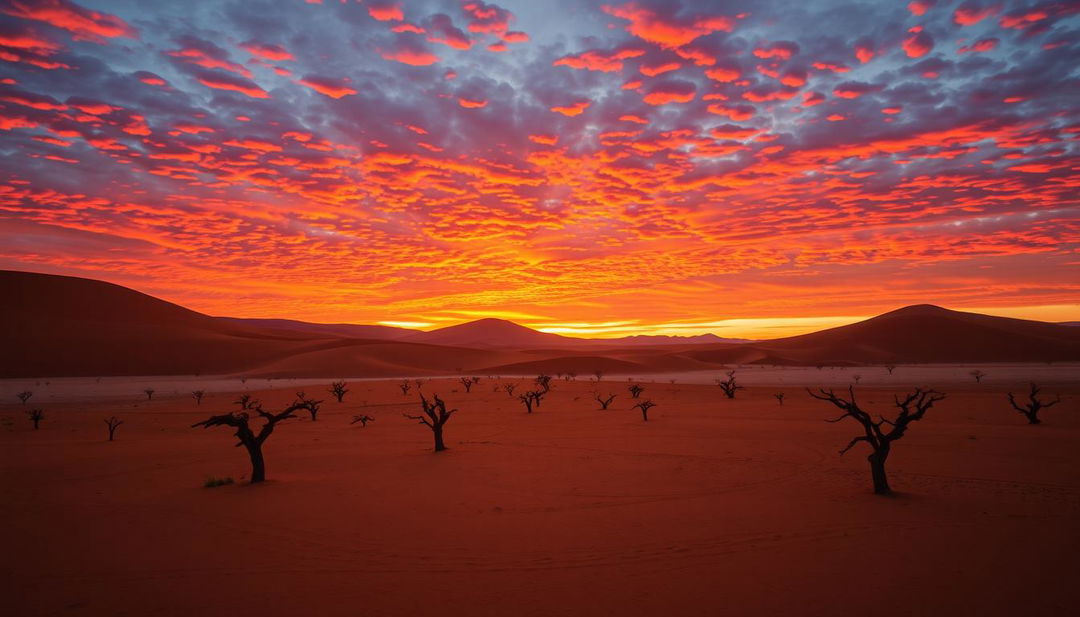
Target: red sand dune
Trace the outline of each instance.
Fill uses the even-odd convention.
[[[908,307],[859,323],[796,337],[743,343],[633,345],[618,341],[588,341],[539,332],[504,320],[485,319],[429,332],[343,324],[310,324],[287,320],[250,320],[210,317],[117,285],[85,279],[0,270],[0,291],[7,300],[0,308],[0,344],[16,352],[0,356],[0,377],[201,374],[246,374],[271,377],[308,376],[381,377],[456,373],[577,372],[638,373],[717,369],[730,364],[831,365],[973,362],[1031,362],[1080,360],[1080,329],[1068,326],[958,312],[927,305]]]

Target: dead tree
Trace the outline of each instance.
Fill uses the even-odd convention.
[[[599,394],[595,394],[595,398],[601,406],[601,410],[607,410],[615,397],[616,399],[616,395],[609,393],[609,396],[605,399],[601,398]]]
[[[317,415],[320,410],[320,405],[324,401],[308,399],[304,391],[298,391],[296,394],[296,399],[293,404],[297,406],[298,409],[304,409],[308,411],[312,422],[317,421]]]
[[[462,385],[465,389],[467,394],[471,392],[471,388],[474,384],[473,380],[469,378],[465,377],[461,377],[459,380]]]
[[[423,384],[424,386],[425,381],[421,379],[414,379],[413,382],[418,390],[422,389]]]
[[[974,369],[969,374],[974,377],[977,383],[981,383],[982,378],[986,376],[986,373],[978,369]]]
[[[885,368],[890,376],[891,376],[896,368],[896,365],[890,364],[886,365],[885,364]]]
[[[643,420],[647,422],[648,420],[648,410],[657,405],[650,400],[646,400],[638,403],[633,407],[641,410],[643,416]]]
[[[342,403],[345,395],[349,391],[346,387],[346,381],[335,381],[331,383],[329,391],[337,400],[337,402]]]
[[[538,408],[544,395],[543,391],[537,390],[530,391],[518,397],[521,402],[525,405],[527,413],[532,413],[534,406]]]
[[[785,397],[786,397],[786,393],[781,392],[773,394],[775,395],[773,396],[777,399],[780,406],[783,406]]]
[[[1008,399],[1012,407],[1027,418],[1029,424],[1033,425],[1040,424],[1041,420],[1038,416],[1040,410],[1048,408],[1060,402],[1060,396],[1058,396],[1052,401],[1043,401],[1038,398],[1040,387],[1031,381],[1028,396],[1029,400],[1021,406],[1015,399],[1011,392],[1008,393]]]
[[[546,394],[550,389],[551,376],[545,374],[541,374],[536,377],[534,381],[537,386],[539,386],[543,393]]]
[[[734,399],[736,395],[737,390],[744,389],[744,387],[737,384],[734,370],[727,372],[727,380],[716,379],[716,383],[722,390],[727,398]]]
[[[234,401],[234,404],[240,405],[241,410],[246,410],[255,408],[259,405],[259,401],[252,398],[253,397],[249,394],[246,393],[241,395],[237,401]]]
[[[601,370],[595,370],[593,373],[595,376],[597,382],[601,381],[604,374],[605,373]]]
[[[197,405],[201,405],[201,402],[205,394],[204,390],[196,390],[191,393],[193,398],[195,399]]]
[[[143,391],[146,395],[147,396],[147,400],[152,400],[152,397],[155,391],[155,390],[151,388],[148,388]]]
[[[639,395],[644,391],[644,387],[638,384],[632,384],[628,389],[634,399],[639,398]]]
[[[123,421],[114,416],[104,420],[104,421],[108,428],[108,441],[114,441],[114,436],[115,432],[119,425],[123,424]]]
[[[516,384],[509,383],[503,385],[503,388],[512,399],[514,391],[516,388]]]
[[[33,393],[32,391],[22,391],[16,395],[20,402],[25,405],[30,398],[32,397]]]
[[[206,420],[193,424],[192,428],[201,426],[205,428],[216,426],[228,426],[236,429],[235,435],[239,440],[235,447],[244,446],[248,453],[252,465],[251,484],[265,481],[265,463],[262,447],[264,443],[272,433],[277,423],[292,418],[297,410],[304,408],[302,404],[294,403],[278,414],[267,413],[259,406],[255,407],[254,411],[265,420],[257,435],[249,425],[249,415],[247,411],[235,412],[210,417]]]
[[[352,420],[350,424],[362,423],[362,428],[366,428],[367,423],[375,421],[374,417],[365,414],[363,415],[354,415]]]
[[[414,415],[403,414],[406,418],[414,420],[429,427],[433,431],[434,441],[434,450],[438,452],[446,449],[443,438],[443,427],[457,409],[447,410],[444,402],[436,394],[430,403],[421,393],[421,404],[424,415]]]
[[[43,419],[44,415],[42,408],[34,408],[25,412],[33,424],[33,429],[38,431],[40,421]]]
[[[855,383],[855,384],[859,384],[859,381],[860,383],[862,377],[861,374],[856,374],[852,376]]]
[[[407,396],[411,386],[410,382],[408,380],[404,380],[399,384],[399,388],[401,389],[403,396]]]
[[[918,388],[912,393],[902,399],[898,396],[894,397],[895,405],[900,411],[892,421],[879,415],[876,422],[868,412],[861,409],[856,400],[853,387],[848,387],[850,399],[845,399],[835,394],[833,390],[819,389],[819,393],[806,389],[813,398],[829,402],[844,411],[842,415],[826,422],[838,422],[848,417],[854,418],[862,427],[865,434],[853,438],[846,447],[840,451],[841,456],[861,441],[871,445],[872,451],[867,458],[870,465],[874,492],[878,494],[889,494],[891,490],[888,483],[885,466],[893,443],[903,437],[910,423],[922,419],[926,412],[935,403],[944,399],[945,395],[935,391]]]

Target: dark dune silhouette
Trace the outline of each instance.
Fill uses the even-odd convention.
[[[965,313],[928,305],[909,306],[862,322],[795,337],[743,343],[698,344],[679,338],[672,344],[627,344],[609,340],[588,341],[539,332],[505,320],[485,319],[428,332],[382,327],[211,317],[117,285],[87,279],[0,270],[0,291],[8,300],[0,306],[0,343],[13,352],[0,357],[0,377],[245,373],[265,377],[365,376],[378,377],[445,374],[460,372],[491,373],[578,372],[634,373],[717,369],[728,364],[835,365],[910,363],[1080,361],[1080,327]]]

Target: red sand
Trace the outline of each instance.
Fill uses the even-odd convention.
[[[450,380],[424,385],[461,410],[447,425],[448,452],[432,453],[430,432],[400,416],[419,408],[391,382],[355,382],[343,405],[327,401],[317,423],[291,419],[267,441],[268,483],[202,488],[205,477],[246,475],[249,464],[227,429],[188,429],[189,424],[233,407],[234,394],[210,393],[199,409],[187,395],[140,401],[135,386],[130,398],[48,403],[41,430],[34,432],[18,404],[0,410],[0,464],[3,493],[0,538],[6,553],[0,583],[10,615],[707,615],[1063,615],[1075,612],[1080,561],[1080,421],[1077,383],[1052,388],[1066,400],[1044,413],[1045,424],[1033,428],[1007,406],[1001,382],[934,384],[950,395],[897,444],[888,465],[896,497],[873,496],[863,449],[837,455],[858,427],[821,421],[835,411],[792,386],[753,385],[732,401],[719,399],[716,386],[647,384],[643,397],[658,402],[646,424],[630,406],[625,382],[561,382],[532,416],[486,378],[468,395]],[[877,385],[860,390],[869,408],[886,412],[894,389]],[[103,418],[115,414],[125,420],[114,443],[107,442]],[[618,393],[610,411],[597,411],[594,391]],[[274,407],[292,398],[292,389],[257,394]],[[359,411],[378,418],[365,429],[347,423]],[[789,394],[782,408],[771,395],[781,389]]]

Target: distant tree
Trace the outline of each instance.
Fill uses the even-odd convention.
[[[244,393],[233,403],[240,406],[241,410],[246,410],[255,408],[259,405],[259,401],[252,398],[251,394]]]
[[[15,396],[20,400],[21,404],[25,405],[29,399],[33,396],[33,391],[24,391],[20,392]]]
[[[616,399],[616,395],[609,393],[609,396],[605,399],[598,394],[595,395],[595,398],[601,406],[601,410],[607,410],[615,397]]]
[[[115,432],[119,425],[123,424],[123,421],[114,416],[104,420],[104,421],[108,428],[108,440],[113,442]]]
[[[852,376],[855,383],[856,384],[858,384],[861,380],[862,377],[861,374],[856,374]]]
[[[577,373],[575,372],[568,372],[566,375],[566,380],[569,381],[576,381]]]
[[[545,394],[550,391],[551,376],[544,374],[540,374],[535,378],[534,382],[543,392]]]
[[[513,383],[503,384],[503,389],[507,392],[508,396],[513,397],[514,390],[516,389],[516,384]]]
[[[44,411],[40,408],[34,408],[25,412],[33,424],[34,430],[38,430],[40,421],[44,418]]]
[[[479,384],[481,380],[481,377],[477,376],[472,376],[471,379],[474,385],[475,384]]]
[[[896,365],[890,364],[886,365],[885,366],[885,367],[889,375],[892,375],[895,369],[896,369]]]
[[[640,385],[635,383],[628,387],[628,391],[632,394],[632,398],[637,399],[644,390],[645,388]]]
[[[601,381],[603,377],[604,373],[602,370],[595,370],[593,373],[595,376],[597,382]]]
[[[1012,407],[1027,418],[1028,422],[1033,425],[1040,424],[1042,420],[1037,416],[1041,410],[1048,408],[1060,402],[1060,396],[1058,396],[1052,401],[1041,401],[1038,396],[1041,389],[1038,385],[1033,382],[1030,385],[1028,396],[1028,401],[1022,405],[1018,404],[1012,392],[1008,392],[1008,399]]]
[[[657,405],[650,400],[646,400],[635,404],[633,408],[636,408],[641,410],[643,416],[643,420],[647,422],[648,420],[648,410]]]
[[[465,377],[461,377],[459,380],[466,391],[466,393],[471,393],[471,388],[475,383],[469,378]]]
[[[193,424],[191,428],[200,427],[207,428],[215,426],[228,426],[236,429],[235,435],[239,441],[238,446],[244,446],[248,453],[252,465],[251,484],[265,481],[265,463],[262,446],[274,430],[276,424],[293,417],[295,412],[304,407],[294,402],[284,410],[276,414],[266,412],[260,407],[255,407],[254,411],[265,421],[257,434],[250,428],[248,412],[244,411],[212,416],[206,420]]]
[[[786,394],[782,392],[774,393],[774,397],[777,399],[780,406],[783,406],[785,397],[786,397]]]
[[[407,396],[411,386],[409,380],[404,380],[399,384],[399,388],[401,389],[403,396]]]
[[[526,407],[527,413],[532,413],[534,406],[538,408],[544,395],[543,390],[533,390],[535,391],[530,391],[518,397]]]
[[[147,400],[152,400],[152,397],[155,392],[155,390],[151,388],[148,388],[143,391],[146,395],[147,396]]]
[[[320,405],[324,402],[320,400],[307,399],[305,391],[298,391],[296,394],[296,399],[293,404],[299,409],[303,409],[308,411],[312,422],[317,421],[317,415],[320,410]]]
[[[891,450],[892,443],[903,437],[910,423],[922,419],[926,412],[935,403],[944,399],[945,395],[935,391],[918,388],[911,394],[907,395],[902,399],[897,396],[893,398],[899,412],[893,420],[888,420],[879,414],[877,422],[868,412],[861,409],[856,400],[853,387],[849,386],[849,399],[845,399],[835,394],[833,390],[819,389],[818,394],[808,388],[808,392],[813,398],[829,402],[844,411],[841,416],[827,422],[838,422],[850,416],[862,426],[864,434],[853,438],[849,444],[840,451],[841,456],[861,441],[868,443],[873,450],[867,458],[870,463],[874,493],[887,494],[891,492],[886,475],[886,462]]]
[[[444,402],[436,394],[430,403],[421,393],[421,402],[423,415],[414,415],[403,414],[406,418],[418,421],[431,429],[434,437],[434,450],[438,452],[446,449],[443,438],[443,426],[458,409],[447,410]]]
[[[422,387],[425,383],[425,381],[421,379],[414,379],[413,382],[418,390],[422,389]]]
[[[974,369],[969,374],[974,377],[977,383],[981,383],[982,378],[986,376],[986,373],[978,369]]]
[[[715,380],[717,384],[722,390],[727,398],[734,399],[736,395],[737,390],[744,389],[744,387],[737,384],[734,370],[726,372],[727,378],[723,380],[719,379],[719,378]]]
[[[347,385],[345,381],[333,381],[328,391],[337,399],[337,402],[342,403],[345,395],[350,390],[345,386]]]
[[[197,405],[201,405],[201,402],[205,394],[204,390],[196,390],[191,393],[197,404]]]
[[[375,418],[371,416],[364,414],[366,415],[354,415],[352,420],[350,424],[362,423],[362,428],[366,428],[367,423],[375,421]]]

